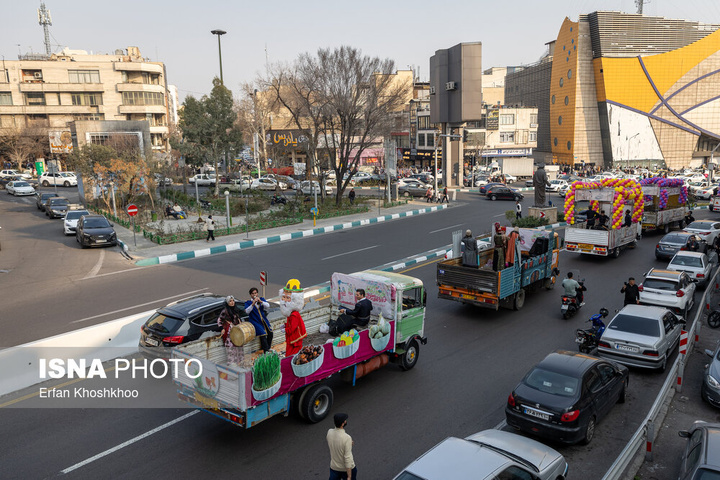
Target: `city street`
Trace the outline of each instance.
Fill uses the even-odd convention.
[[[0,196],[0,212],[3,223],[0,269],[11,270],[0,277],[7,296],[3,316],[5,346],[15,345],[158,307],[197,290],[245,297],[249,287],[257,285],[260,270],[267,270],[270,282],[266,296],[272,297],[289,278],[298,278],[305,287],[325,282],[334,271],[349,272],[370,268],[449,244],[452,230],[472,229],[474,233],[487,232],[495,220],[505,224],[504,212],[513,208],[513,202],[492,202],[464,192],[452,208],[436,213],[220,255],[148,268],[136,268],[115,250],[80,250],[71,237],[63,238],[60,226],[40,216],[34,205]],[[614,311],[622,306],[620,288],[629,275],[638,278],[652,266],[664,266],[652,255],[659,235],[651,234],[641,240],[637,249],[623,251],[619,259],[584,257],[563,252],[560,261],[561,276],[571,269],[578,278],[586,278],[586,306],[573,319],[563,320],[560,314],[560,288],[528,294],[522,311],[490,311],[437,299],[434,261],[409,268],[402,272],[420,278],[428,288],[427,345],[421,347],[417,368],[405,373],[392,364],[348,386],[335,378],[328,380],[335,393],[334,411],[350,414],[348,429],[355,442],[354,455],[362,478],[390,478],[424,451],[448,436],[464,436],[501,424],[507,395],[531,366],[555,349],[575,350],[574,331],[602,306]],[[287,465],[295,465],[302,478],[325,478],[329,460],[325,438],[331,419],[311,426],[294,417],[276,417],[246,431],[201,412],[148,436],[148,432],[193,411],[179,406],[177,410],[26,409],[21,402],[0,410],[0,434],[13,440],[6,447],[3,478],[46,478],[71,467],[69,478],[97,478],[122,472],[122,477],[195,478],[211,474],[218,477],[279,478],[286,475]],[[665,377],[661,374],[632,369],[627,403],[615,406],[589,446],[555,446],[570,462],[570,477],[600,478],[642,421]],[[80,466],[81,462],[112,449],[110,453]],[[33,242],[20,242],[17,232],[24,232]],[[172,390],[170,383],[158,381],[158,389]],[[50,253],[53,259],[43,263],[39,259]],[[90,276],[104,253],[101,267]],[[531,198],[524,201],[525,210],[533,203]],[[704,211],[697,218],[717,215]]]

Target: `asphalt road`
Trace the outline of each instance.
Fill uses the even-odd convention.
[[[423,280],[428,289],[427,345],[422,347],[417,367],[406,373],[391,365],[359,380],[355,387],[330,379],[336,397],[333,412],[344,411],[350,414],[348,430],[355,440],[354,454],[362,478],[390,478],[421,453],[448,436],[465,436],[500,424],[507,395],[531,366],[555,349],[575,349],[574,330],[602,306],[613,310],[623,306],[619,289],[628,276],[639,277],[656,263],[652,252],[658,236],[646,236],[635,250],[626,251],[616,260],[562,254],[560,268],[586,278],[586,305],[574,319],[562,320],[559,311],[559,289],[528,294],[523,311],[489,311],[437,299],[434,261],[413,267],[405,272]],[[16,227],[43,248],[68,257],[27,272],[24,263],[45,252],[23,253],[11,273],[22,272],[25,288],[13,287],[9,300],[12,316],[2,315],[8,346],[164,305],[168,298],[196,290],[235,294],[243,298],[262,270],[268,271],[270,297],[290,278],[299,278],[305,287],[327,281],[334,270],[348,272],[373,267],[450,243],[452,230],[488,231],[491,224],[512,207],[513,202],[492,202],[462,193],[457,206],[442,212],[243,251],[144,269],[132,267],[109,249],[98,273],[87,276],[97,265],[101,250],[80,250],[56,233],[46,230],[49,220],[36,216],[32,207],[1,199],[3,246],[0,262],[7,262],[6,239]],[[151,475],[156,478],[236,477],[245,478],[325,478],[329,460],[325,438],[331,420],[310,426],[293,417],[276,417],[245,431],[201,412],[117,450],[118,446],[188,413],[189,409],[96,409],[78,410],[4,408],[0,410],[0,434],[9,441],[3,450],[3,478],[47,478],[109,449],[117,449],[64,475],[71,478],[137,478]],[[617,405],[600,425],[590,447],[554,445],[569,459],[571,477],[600,478],[643,419],[665,376],[632,369],[627,404]],[[13,277],[2,274],[3,292]],[[40,299],[33,279],[42,279]],[[173,388],[159,380],[159,390]]]

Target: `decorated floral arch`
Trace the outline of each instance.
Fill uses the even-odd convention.
[[[610,227],[614,229],[619,228],[623,225],[623,213],[625,205],[632,205],[632,222],[635,223],[642,221],[644,205],[642,188],[640,184],[631,179],[622,179],[608,178],[600,181],[586,182],[577,181],[573,183],[568,190],[564,206],[565,220],[567,224],[575,224],[575,200],[577,190],[586,189],[599,189],[606,188],[615,190],[612,196],[612,206]],[[599,202],[593,199],[590,203],[590,208],[599,213]]]

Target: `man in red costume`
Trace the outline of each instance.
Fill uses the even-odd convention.
[[[304,306],[304,299],[303,290],[300,286],[300,282],[296,279],[290,279],[280,293],[281,297],[280,306],[280,310],[283,315],[287,317],[285,325],[286,349],[285,355],[288,357],[297,353],[301,350],[303,339],[307,336],[304,322],[299,312]]]

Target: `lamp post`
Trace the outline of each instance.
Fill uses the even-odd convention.
[[[220,37],[228,32],[219,29],[215,29],[210,32],[214,35],[217,35],[218,39],[219,62],[220,70],[220,76],[221,84],[225,85],[224,84],[223,77],[222,64],[221,45],[221,41]]]
[[[230,194],[229,190],[226,189],[224,192],[226,203],[226,218],[228,230],[229,233],[229,229],[232,225],[231,224],[230,210],[229,199]]]

